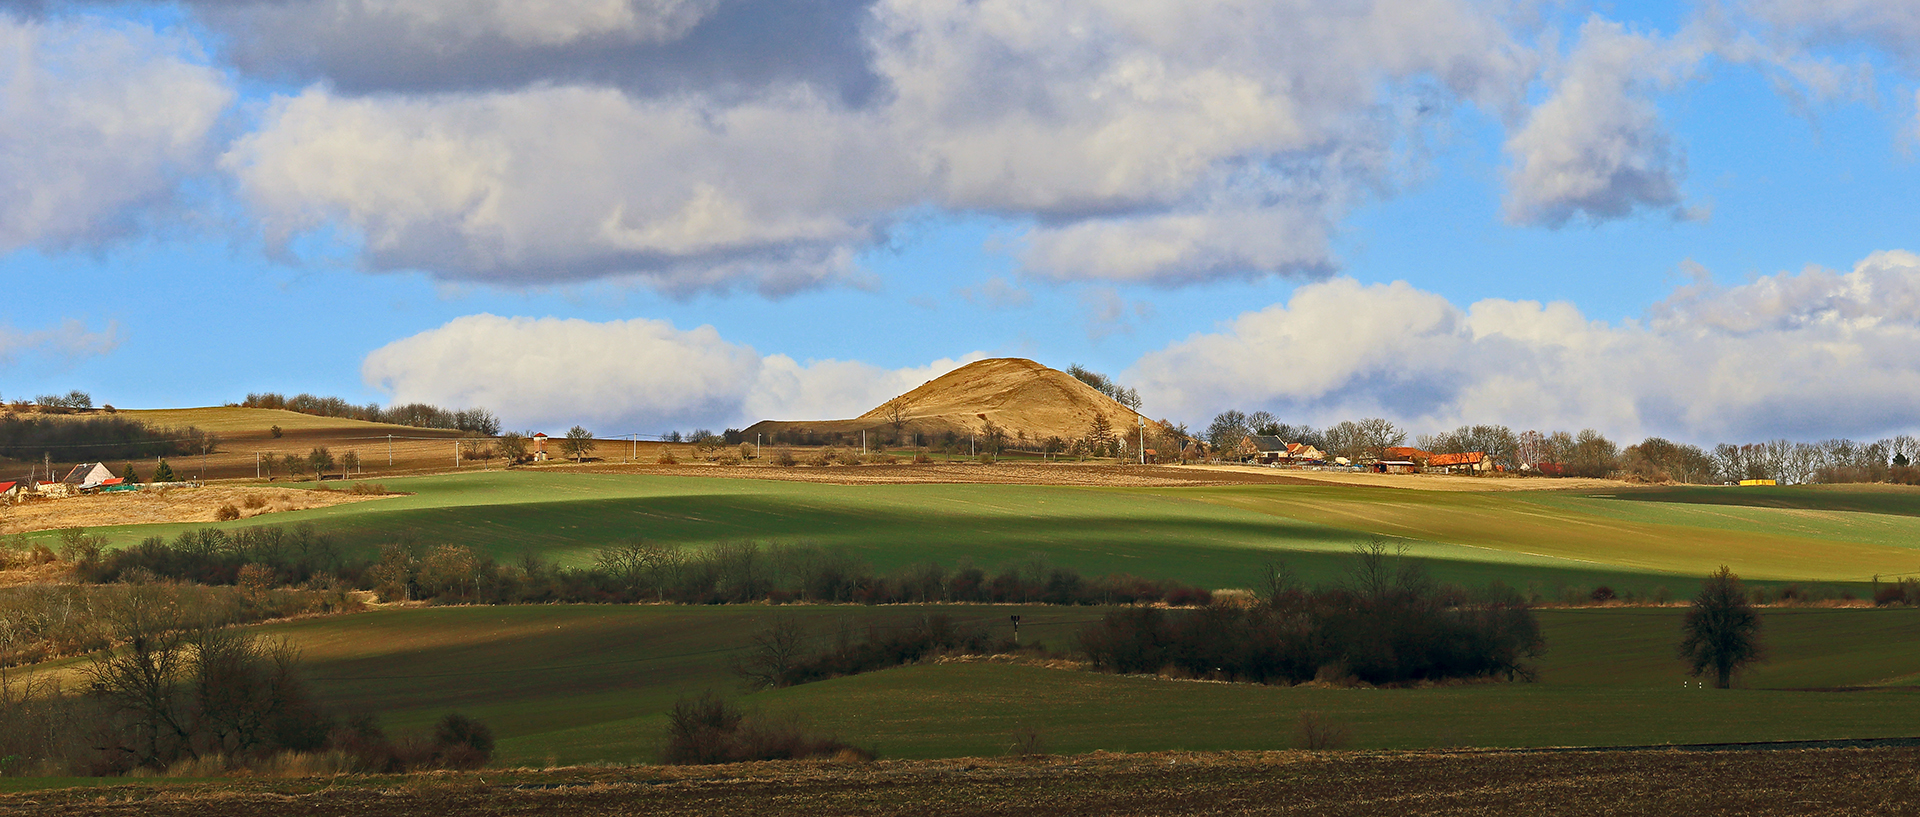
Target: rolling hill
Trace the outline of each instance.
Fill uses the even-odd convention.
[[[857,434],[861,431],[915,433],[928,435],[981,433],[989,422],[1013,435],[1025,434],[1028,439],[1041,440],[1055,436],[1070,440],[1085,436],[1097,417],[1104,417],[1115,435],[1123,435],[1145,418],[1064,372],[1022,358],[998,358],[976,361],[930,381],[853,419],[802,421],[763,420],[746,429],[747,437],[764,433],[768,439],[804,439],[806,435]]]

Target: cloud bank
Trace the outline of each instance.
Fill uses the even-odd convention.
[[[195,44],[130,24],[91,18],[48,21],[21,20],[0,13],[0,192],[0,253],[30,247],[54,251],[95,245],[132,233],[144,222],[166,218],[181,180],[207,170],[214,153],[213,130],[235,95],[219,73],[203,64]]]
[[[682,331],[666,321],[646,319],[604,322],[551,318],[510,318],[484,314],[464,317],[373,351],[363,363],[363,378],[399,402],[419,401],[451,406],[483,406],[499,414],[509,426],[551,430],[581,422],[599,434],[654,433],[694,426],[740,426],[762,419],[837,419],[859,415],[890,398],[985,355],[976,353],[902,369],[885,369],[857,361],[799,361],[782,354],[763,355],[748,346],[727,341],[710,325]]]
[[[1225,408],[1266,408],[1293,422],[1323,423],[1372,415],[1386,416],[1418,429],[1445,429],[1465,423],[1499,422],[1521,429],[1597,429],[1631,439],[1654,433],[1694,441],[1845,435],[1868,437],[1916,429],[1910,398],[1920,387],[1920,257],[1908,251],[1875,252],[1844,273],[1816,268],[1768,276],[1727,288],[1703,280],[1681,287],[1641,320],[1614,324],[1586,319],[1572,304],[1487,299],[1463,309],[1404,283],[1369,285],[1341,278],[1302,286],[1288,302],[1242,314],[1214,333],[1199,334],[1145,356],[1123,376],[1146,396],[1149,412],[1199,420]]]

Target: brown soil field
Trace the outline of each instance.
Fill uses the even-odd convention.
[[[1179,753],[856,763],[760,763],[713,767],[616,767],[425,774],[401,777],[334,777],[178,782],[135,780],[94,787],[0,794],[0,812],[22,815],[177,815],[192,817],[265,814],[348,815],[781,815],[1034,815],[1038,817],[1093,815],[1320,815],[1364,817],[1430,815],[1920,815],[1920,750],[1904,748],[1723,751],[1655,751],[1345,753],[1341,752]]]
[[[59,499],[32,500],[0,509],[0,535],[62,528],[176,522],[213,522],[220,507],[231,504],[245,518],[284,511],[300,510],[382,498],[376,495],[356,495],[341,491],[319,491],[258,485],[245,487],[226,486],[184,487],[85,495]],[[260,507],[248,507],[250,497],[257,498]]]
[[[562,467],[585,472],[685,476],[813,482],[836,484],[999,484],[1060,486],[1163,487],[1247,484],[1284,485],[1311,485],[1319,482],[1267,469],[1205,469],[1188,466],[1128,465],[1073,463],[1002,463],[991,465],[964,463],[781,467],[765,465],[722,466],[703,463],[670,466],[648,465],[623,465],[612,462]]]
[[[1115,436],[1123,436],[1139,422],[1140,415],[1065,373],[1023,358],[1002,358],[977,361],[936,378],[896,398],[903,406],[904,431],[939,434],[951,431],[958,434],[978,433],[989,420],[1010,434],[1023,431],[1034,441],[1056,435],[1068,441],[1086,435],[1096,415],[1106,417]],[[862,429],[889,437],[894,435],[888,402],[853,419],[805,421],[764,420],[745,429],[749,440],[756,433],[797,432],[858,434]]]

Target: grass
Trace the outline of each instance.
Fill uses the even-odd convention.
[[[1313,709],[1350,728],[1355,748],[1398,749],[1480,746],[1599,745],[1907,736],[1920,716],[1920,649],[1920,609],[1770,609],[1765,637],[1774,657],[1730,691],[1683,688],[1683,668],[1673,654],[1681,612],[1677,607],[1541,611],[1550,647],[1539,683],[1500,683],[1404,690],[1309,689],[1175,681],[990,663],[920,665],[747,696],[745,702],[770,712],[803,714],[820,728],[893,757],[944,757],[1001,753],[1021,727],[1036,729],[1052,752],[1291,748],[1299,711]],[[800,616],[823,644],[842,627],[896,626],[936,611],[1008,631],[1007,615],[1020,613],[1023,639],[1066,647],[1074,630],[1101,614],[1092,608],[945,607],[705,607],[576,605],[393,610],[264,626],[263,633],[286,638],[302,649],[315,689],[346,711],[378,712],[389,726],[420,729],[450,710],[481,717],[499,734],[502,763],[514,764],[651,761],[673,700],[705,690],[738,691],[728,662],[772,616]],[[1858,692],[1805,691],[1833,687],[1868,687]]]
[[[563,564],[586,565],[600,546],[638,536],[697,548],[732,539],[850,547],[883,571],[930,560],[995,568],[1041,555],[1089,575],[1127,573],[1217,587],[1248,586],[1266,562],[1278,558],[1311,581],[1337,578],[1349,548],[1373,536],[1391,537],[1428,562],[1441,580],[1477,585],[1498,580],[1554,598],[1558,588],[1607,584],[1619,590],[1690,592],[1696,578],[1726,563],[1748,580],[1856,583],[1920,571],[1920,518],[1891,513],[1644,502],[1548,492],[1445,492],[1345,486],[1219,486],[1168,488],[1103,488],[973,484],[855,485],[670,476],[498,471],[380,481],[413,496],[280,515],[236,524],[311,522],[353,547],[368,549],[393,541],[464,544],[506,561],[530,552]],[[106,527],[95,531],[124,546],[149,535],[172,536],[192,525]],[[1859,492],[1872,498],[1854,504],[1897,506],[1920,493]],[[1848,491],[1815,494],[1845,505]]]
[[[221,434],[266,434],[272,426],[278,426],[287,431],[346,430],[386,433],[418,433],[424,430],[408,426],[311,415],[285,410],[231,407],[202,407],[174,409],[119,410],[117,416],[131,418],[155,427],[181,427],[190,426]]]

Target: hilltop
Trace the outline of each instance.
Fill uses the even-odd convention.
[[[745,429],[748,440],[761,433],[770,439],[858,433],[862,430],[890,435],[894,431],[929,435],[981,433],[989,421],[1011,435],[1025,434],[1028,439],[1041,440],[1055,436],[1068,440],[1085,436],[1097,417],[1104,417],[1115,435],[1124,435],[1142,421],[1142,416],[1066,373],[1021,357],[979,360],[936,378],[853,419],[802,421],[763,420]]]

